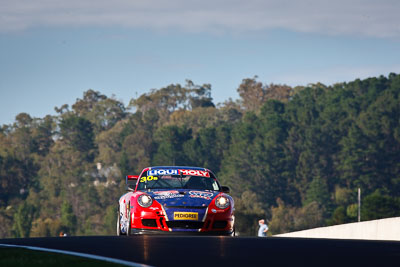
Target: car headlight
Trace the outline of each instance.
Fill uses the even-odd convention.
[[[139,196],[137,202],[138,200],[138,204],[142,207],[146,208],[151,206],[153,201],[151,197],[148,195],[144,194]]]
[[[216,198],[215,203],[218,208],[223,209],[227,208],[230,204],[230,202],[228,198],[224,196],[218,196],[220,197]]]

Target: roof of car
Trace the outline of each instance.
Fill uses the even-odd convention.
[[[180,169],[197,170],[206,170],[208,169],[199,167],[185,166],[152,166],[154,167],[149,167],[149,169]]]

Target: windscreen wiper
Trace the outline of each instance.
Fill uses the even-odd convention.
[[[179,174],[181,186],[181,190],[183,187],[183,179],[182,172],[179,173]]]

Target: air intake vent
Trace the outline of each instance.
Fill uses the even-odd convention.
[[[167,225],[169,228],[180,229],[198,229],[202,228],[204,224],[203,222],[193,221],[166,221]]]
[[[157,227],[157,224],[155,219],[142,219],[142,222],[143,226],[152,227]]]
[[[227,225],[227,221],[215,221],[213,224],[212,228],[217,229],[224,229]]]

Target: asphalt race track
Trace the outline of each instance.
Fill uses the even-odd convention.
[[[400,242],[384,241],[339,240],[325,239],[280,238],[274,237],[265,238],[249,237],[227,237],[143,235],[127,237],[106,236],[38,238],[16,239],[0,239],[0,243],[40,247],[92,254],[156,266],[280,266],[400,266]]]

